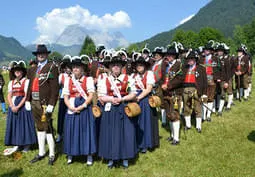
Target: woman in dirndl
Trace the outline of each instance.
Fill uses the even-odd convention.
[[[93,160],[92,156],[96,151],[97,147],[96,142],[96,135],[95,120],[92,113],[92,107],[91,105],[93,94],[95,90],[93,78],[86,76],[87,69],[88,65],[88,60],[83,60],[79,57],[76,56],[72,58],[71,66],[72,64],[72,75],[70,79],[66,79],[63,91],[65,104],[67,105],[68,109],[65,117],[64,130],[64,152],[68,158],[67,163],[70,164],[72,163],[72,157],[74,156],[87,155],[87,165],[90,166],[93,164]]]
[[[35,126],[31,111],[27,111],[24,105],[26,99],[29,81],[26,77],[26,67],[25,62],[21,60],[22,61],[14,61],[10,63],[11,70],[10,71],[10,80],[8,84],[8,94],[7,98],[9,106],[8,110],[7,121],[5,136],[5,146],[14,146],[13,148],[9,148],[4,151],[4,155],[9,155],[13,153],[18,150],[22,150],[22,152],[28,152],[30,145],[37,143],[37,138],[35,128]]]
[[[138,118],[137,135],[136,133],[137,138],[137,142],[139,150],[143,153],[146,153],[147,149],[154,149],[154,148],[159,146],[159,133],[158,124],[157,113],[156,108],[154,108],[150,107],[149,102],[149,96],[151,95],[153,87],[155,83],[155,77],[153,72],[149,70],[150,65],[149,61],[146,61],[141,55],[137,55],[137,57],[133,59],[135,60],[133,63],[136,73],[132,74],[133,79],[134,77],[136,87],[137,89],[137,96],[136,98],[142,111]]]
[[[57,127],[57,131],[58,137],[57,135],[56,143],[58,143],[62,140],[63,136],[64,123],[66,111],[67,111],[67,107],[65,103],[64,102],[64,98],[63,89],[65,81],[65,80],[69,79],[69,78],[71,74],[71,65],[70,67],[71,61],[71,56],[69,55],[65,55],[63,58],[62,62],[60,64],[60,72],[58,80],[59,81],[60,89],[60,93],[59,91],[60,96],[59,99],[58,116]]]
[[[99,144],[98,156],[102,157],[104,159],[108,160],[108,168],[112,168],[119,164],[118,162],[121,162],[121,164],[124,168],[128,168],[128,160],[136,157],[137,152],[136,135],[135,131],[136,121],[134,118],[130,118],[125,114],[124,109],[128,102],[135,99],[136,93],[136,89],[134,84],[134,80],[126,74],[121,74],[122,68],[127,61],[122,60],[120,54],[112,57],[109,54],[104,60],[103,64],[110,70],[110,74],[102,73],[104,74],[99,75],[97,87],[98,91],[98,96],[101,103],[103,103],[103,107],[100,127]]]

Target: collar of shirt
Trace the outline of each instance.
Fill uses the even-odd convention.
[[[49,61],[46,59],[45,61],[41,62],[38,63],[38,68],[42,69],[47,63]]]
[[[169,63],[170,68],[175,64],[176,60],[174,60],[170,62]]]

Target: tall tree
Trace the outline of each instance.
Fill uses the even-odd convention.
[[[54,61],[52,60],[57,61],[61,61],[63,57],[63,56],[58,52],[55,51],[51,53],[48,57],[49,60]]]
[[[85,54],[89,56],[93,56],[94,55],[96,51],[96,47],[94,42],[90,36],[86,36],[86,37],[82,46],[80,53],[79,53],[80,55]]]
[[[139,48],[137,44],[130,44],[127,49],[128,54],[130,54],[134,51],[139,52]]]
[[[218,30],[210,27],[207,27],[203,28],[199,31],[198,36],[199,34],[200,46],[206,45],[209,40],[213,40],[219,42],[223,42],[227,39],[224,38],[224,36],[221,31]]]

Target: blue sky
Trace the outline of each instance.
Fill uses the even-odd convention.
[[[79,9],[79,12],[83,14],[89,12],[88,16],[90,23],[89,27],[94,28],[97,24],[99,30],[118,31],[122,32],[128,41],[133,42],[141,41],[151,37],[155,34],[175,28],[182,20],[199,11],[199,9],[206,5],[211,0],[159,0],[155,1],[129,0],[124,1],[118,0],[106,0],[102,1],[96,0],[91,1],[83,0],[45,0],[43,1],[27,0],[20,1],[14,0],[1,1],[0,12],[0,21],[1,23],[0,34],[9,37],[14,37],[24,45],[30,44],[40,38],[46,37],[44,38],[54,39],[54,30],[59,31],[62,26],[66,22],[63,18],[67,18],[73,24],[70,14],[74,13],[76,17],[76,21],[78,21],[82,18],[79,13],[74,12],[70,12],[70,7],[74,7],[73,9]],[[53,23],[57,20],[58,13],[62,13],[63,17],[62,22]],[[106,18],[108,19],[109,25],[104,24]],[[59,11],[52,11],[58,7]],[[87,26],[87,21],[82,24]],[[50,28],[51,28],[46,30],[45,27]]]

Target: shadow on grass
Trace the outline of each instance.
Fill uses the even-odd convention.
[[[21,168],[19,169],[15,169],[9,172],[2,174],[0,177],[18,177],[23,174],[23,169]]]
[[[248,140],[255,142],[255,130],[251,131],[253,132],[249,132],[251,133],[247,136]]]

